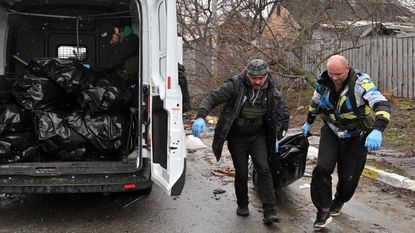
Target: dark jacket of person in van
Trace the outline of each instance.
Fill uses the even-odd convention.
[[[113,52],[110,63],[110,67],[114,68],[119,76],[127,81],[129,85],[133,85],[137,83],[137,75],[139,62],[138,57],[138,47],[139,43],[137,35],[134,34],[132,28],[129,26],[125,26],[120,29],[115,26],[110,42],[113,47]],[[185,72],[185,68],[182,64],[178,63],[178,73],[179,85],[181,89],[183,101],[183,112],[191,111],[190,97],[187,85],[187,80]]]
[[[135,84],[137,81],[138,68],[139,64],[138,55],[138,44],[139,46],[138,36],[134,34],[132,28],[129,26],[125,26],[120,28],[116,27],[113,29],[113,33],[110,42],[113,47],[112,53],[110,61],[110,65],[121,78],[125,80],[131,85]]]

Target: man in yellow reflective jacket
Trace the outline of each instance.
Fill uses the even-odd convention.
[[[331,216],[338,216],[344,203],[351,199],[355,191],[365,165],[367,153],[380,148],[382,140],[382,134],[390,119],[391,105],[375,86],[369,75],[352,68],[345,57],[338,55],[334,55],[327,61],[327,70],[321,74],[314,92],[309,110],[307,121],[302,128],[303,133],[307,135],[317,115],[320,115],[324,122],[321,132],[317,164],[313,171],[311,186],[311,194],[312,200],[318,211],[314,227],[322,228],[332,221]],[[331,176],[337,163],[338,181],[334,200],[332,200],[332,181]],[[375,113],[373,118],[371,111]]]

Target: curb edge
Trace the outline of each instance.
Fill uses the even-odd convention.
[[[415,181],[408,178],[395,173],[390,173],[368,165],[366,165],[363,171],[362,176],[385,183],[394,187],[401,188],[413,191],[415,191]],[[317,159],[318,152],[318,148],[310,145],[309,150],[307,155],[307,159]]]
[[[363,171],[362,176],[364,176],[372,179],[377,180],[392,186],[399,188],[407,189],[413,191],[415,191],[415,181],[403,176],[399,175],[395,173],[389,173],[371,166],[366,165]]]

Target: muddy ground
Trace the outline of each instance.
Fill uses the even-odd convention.
[[[415,232],[415,192],[392,187],[381,182],[362,177],[355,195],[352,199],[344,208],[345,215],[335,219],[329,228],[323,232]],[[391,121],[384,135],[382,150],[369,154],[367,163],[386,171],[394,172],[415,180],[415,101],[407,99],[400,99],[392,98],[393,110]],[[298,228],[289,228],[281,232],[309,232],[315,217],[315,210],[311,202],[308,185],[310,181],[310,177],[304,177],[295,183],[277,192],[277,201],[282,222],[294,224],[303,221]],[[285,91],[284,95],[291,115],[290,129],[301,127],[306,119],[309,102],[312,94],[311,90],[305,91]],[[212,154],[207,149],[204,153],[203,159],[211,166],[227,169],[232,167],[230,158],[226,158],[217,165]],[[312,129],[312,133],[318,136],[321,125],[321,121],[317,119]],[[309,160],[306,173],[310,174],[315,164]],[[260,211],[260,201],[256,198],[253,205]],[[210,146],[209,132],[204,139],[205,143]],[[225,179],[224,185],[232,182],[227,178],[219,178],[215,179]],[[194,155],[189,153],[189,157],[196,156],[199,152]],[[333,175],[334,184],[337,176]],[[214,110],[213,115],[219,113]]]
[[[415,232],[415,193],[411,191],[395,188],[377,181],[362,177],[355,195],[350,202],[345,205],[342,215],[334,219],[327,229],[322,232]],[[315,219],[315,209],[311,202],[309,191],[309,186],[311,179],[308,174],[310,175],[315,165],[315,161],[308,161],[306,171],[306,176],[292,184],[280,190],[276,190],[278,214],[280,218],[280,223],[276,224],[281,232],[306,232],[315,231],[312,227],[312,223]],[[206,178],[215,181],[220,182],[228,191],[231,199],[236,200],[233,189],[232,177],[228,175],[232,173],[232,162],[228,151],[225,146],[224,156],[218,164],[216,162],[210,148],[190,154],[188,157],[200,161],[193,165],[200,167],[204,173]],[[252,182],[250,182],[251,211],[257,216],[261,217],[261,205],[253,187]],[[203,138],[205,144],[210,145],[212,137],[212,132],[208,132]],[[334,184],[337,179],[336,175],[332,175]],[[222,173],[216,172],[218,169],[226,172]],[[228,208],[237,208],[235,204]],[[335,185],[332,190],[335,191]]]
[[[288,232],[293,233],[312,232],[316,211],[310,200],[309,187],[310,179],[307,175],[294,183],[276,192],[276,203],[279,222],[269,226],[263,225],[261,205],[251,182],[249,191],[251,216],[244,218],[236,215],[236,198],[234,193],[232,171],[232,162],[225,145],[224,155],[220,162],[216,162],[210,147],[187,155],[186,183],[182,195],[178,197],[169,197],[155,184],[150,195],[142,197],[136,194],[113,194],[109,195],[95,194],[19,195],[0,195],[0,232],[38,233],[49,232],[72,232],[76,233],[121,232],[211,233],[258,232]],[[341,215],[335,218],[323,232],[368,232],[413,233],[415,228],[415,197],[414,193],[404,191],[370,180],[362,178],[356,193],[350,202],[345,205]],[[211,145],[213,132],[209,130],[203,138],[204,144]],[[307,174],[311,173],[314,164],[311,160],[307,166]]]

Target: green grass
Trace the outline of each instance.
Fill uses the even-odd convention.
[[[387,128],[384,133],[384,137],[383,144],[386,147],[390,147],[396,149],[409,155],[415,156],[415,101],[411,99],[397,99],[395,103],[393,103],[392,110],[391,120]]]

